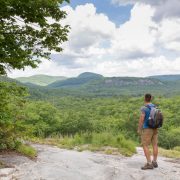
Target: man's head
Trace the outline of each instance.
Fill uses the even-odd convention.
[[[151,94],[145,94],[145,98],[144,96],[145,102],[149,103],[150,101],[151,103],[152,95]]]

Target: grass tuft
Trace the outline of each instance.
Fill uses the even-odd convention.
[[[20,144],[16,149],[16,151],[22,154],[31,158],[35,158],[37,156],[37,152],[34,148],[29,145],[25,144]]]
[[[75,149],[78,151],[88,150],[93,151],[99,151],[103,152],[107,154],[117,154],[119,153],[126,156],[132,156],[135,152],[136,154],[136,144],[132,141],[127,139],[121,134],[115,135],[111,133],[107,132],[99,133],[92,132],[94,133],[85,133],[77,134],[73,136],[61,136],[54,138],[42,140],[38,139],[36,140],[32,140],[35,142],[48,144],[55,145],[61,148],[70,149]]]
[[[165,157],[172,158],[180,158],[180,153],[179,148],[175,148],[171,150],[167,150],[165,149],[159,148],[159,154]]]
[[[180,146],[177,146],[173,148],[173,150],[178,151],[180,152]]]

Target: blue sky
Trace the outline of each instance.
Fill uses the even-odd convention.
[[[129,19],[130,15],[130,10],[132,9],[133,5],[119,6],[116,5],[111,2],[111,0],[71,0],[70,5],[74,8],[79,5],[83,5],[87,3],[91,3],[94,4],[97,10],[97,13],[103,13],[107,15],[111,21],[112,21],[117,25],[119,25],[125,22]],[[64,4],[67,5],[67,3]]]

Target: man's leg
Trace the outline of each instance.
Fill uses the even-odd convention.
[[[143,129],[141,139],[141,141],[145,156],[147,160],[147,162],[151,162],[151,155],[149,149],[149,145],[150,145],[153,134],[153,133],[152,129]]]
[[[151,163],[151,155],[149,149],[150,148],[146,145],[143,145],[143,147],[144,153],[148,163]]]
[[[153,161],[157,161],[158,151],[158,145],[156,144],[157,145],[153,145]]]
[[[152,139],[153,154],[153,162],[152,162],[154,167],[158,167],[157,161],[158,151],[158,130],[156,129],[155,128]]]
[[[147,159],[147,163],[142,167],[140,168],[143,170],[149,169],[153,169],[153,166],[151,162],[151,155],[149,149],[149,145],[151,142],[152,137],[153,133],[154,132],[150,129],[143,129],[141,138],[142,144],[142,145],[146,159]]]

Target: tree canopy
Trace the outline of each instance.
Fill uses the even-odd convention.
[[[69,25],[62,25],[62,21],[66,16],[66,12],[61,10],[60,6],[64,1],[69,2],[69,0],[1,0],[0,3],[0,75],[7,73],[7,69],[22,69],[28,66],[35,68],[40,63],[42,58],[49,59],[51,50],[62,52],[62,48],[61,44],[65,41],[67,41],[67,36],[69,29]]]

